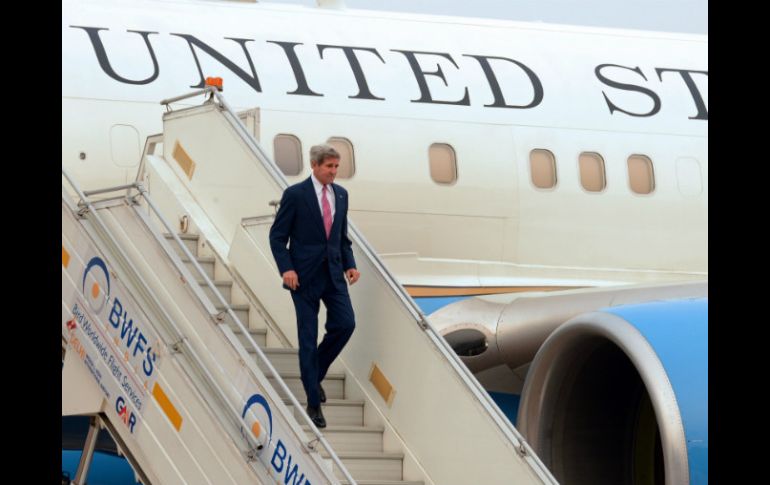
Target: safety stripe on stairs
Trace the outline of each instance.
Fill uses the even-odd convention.
[[[182,417],[160,386],[156,381],[153,387],[152,394],[176,430],[179,431],[182,424]]]

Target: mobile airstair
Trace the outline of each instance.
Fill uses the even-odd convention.
[[[351,221],[349,229],[361,281],[349,288],[357,322],[356,331],[323,383],[329,401],[322,407],[329,426],[320,432],[304,416],[305,398],[299,376],[294,309],[273,261],[267,237],[278,199],[288,182],[257,142],[259,115],[251,111],[251,124],[244,124],[213,87],[165,101],[164,134],[148,138],[136,184],[121,188],[134,194],[96,205],[65,206],[77,223],[95,232],[90,223],[77,219],[118,207],[153,235],[155,249],[138,247],[118,259],[130,262],[162,251],[163,263],[174,268],[166,282],[149,278],[133,281],[138,294],[146,287],[165,292],[175,311],[198,306],[199,324],[176,324],[175,314],[167,317],[178,332],[158,336],[168,347],[158,371],[177,369],[175,346],[196,345],[202,364],[188,364],[178,381],[170,379],[163,387],[176,394],[176,386],[193,386],[209,429],[191,438],[200,448],[238,450],[228,457],[208,458],[227,470],[231,459],[254,482],[306,483],[297,478],[304,472],[307,483],[358,483],[364,485],[510,483],[556,483],[551,474],[390,273]],[[143,441],[133,448],[124,429],[126,446],[136,455],[165,455],[162,467],[182,467],[157,439]],[[163,412],[152,398],[144,410],[143,426],[155,434],[153,425],[163,425]],[[260,429],[268,428],[265,408],[273,412],[272,434],[248,433],[256,420]],[[115,240],[134,240],[134,233],[122,230],[123,221],[114,221]],[[155,319],[161,303],[140,300],[137,309],[149,305],[146,321]],[[203,102],[198,106],[172,110],[173,103],[199,96]],[[87,298],[89,289],[75,272],[73,280],[80,298]],[[104,401],[100,415],[114,421],[122,418]],[[88,382],[88,367],[75,360],[81,381]],[[211,483],[247,483],[235,476]],[[70,307],[63,304],[63,339]],[[203,271],[195,275],[182,272],[179,265]],[[254,405],[255,396],[265,396],[268,405]],[[142,263],[154,271],[161,261]],[[179,446],[186,447],[186,439],[177,431]],[[188,244],[171,249],[166,241]],[[216,288],[229,300],[217,301]],[[275,422],[277,413],[283,418],[280,430]],[[210,378],[224,389],[211,389]],[[239,417],[244,408],[252,413]],[[91,389],[96,399],[104,396]],[[92,194],[80,194],[83,201]]]

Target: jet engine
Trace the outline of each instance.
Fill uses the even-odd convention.
[[[503,384],[491,382],[485,370],[507,366],[512,370],[529,364],[521,392],[516,425],[543,462],[562,484],[708,484],[708,395],[707,391],[708,355],[707,282],[692,284],[598,289],[520,296],[504,305],[493,298],[465,300],[448,306],[430,315],[430,319],[488,390]],[[506,379],[504,372],[495,372],[495,380]]]
[[[558,328],[544,343],[530,366],[521,399],[518,418],[519,429],[542,460],[560,482],[571,484],[707,484],[708,422],[707,298],[622,306],[577,316]]]

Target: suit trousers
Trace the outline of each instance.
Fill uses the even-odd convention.
[[[341,351],[350,338],[355,327],[354,313],[346,286],[342,292],[336,288],[331,279],[328,264],[323,264],[313,282],[300,282],[300,285],[309,285],[301,291],[291,291],[296,314],[299,346],[299,359],[302,383],[306,393],[308,405],[315,407],[321,406],[318,385],[324,378],[331,364]],[[327,308],[327,314],[325,328],[326,332],[320,345],[318,345],[318,316],[321,299]]]

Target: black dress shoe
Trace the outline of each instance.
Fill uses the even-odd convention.
[[[327,400],[325,392],[323,388],[319,382],[319,387],[318,385],[319,390],[320,402],[322,403],[326,403]]]
[[[320,406],[314,407],[307,405],[307,413],[310,418],[317,428],[326,428],[326,421],[324,417]]]

